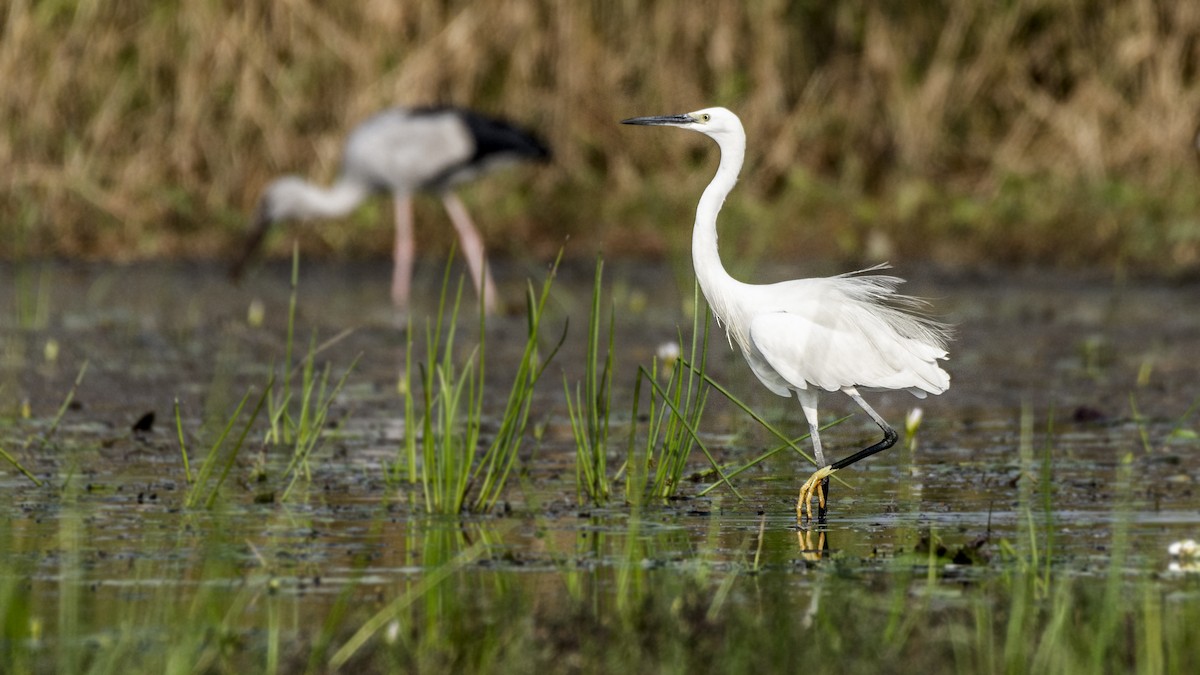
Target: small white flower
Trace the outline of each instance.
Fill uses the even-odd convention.
[[[908,413],[905,419],[905,426],[906,434],[910,436],[914,435],[919,427],[923,418],[923,410],[919,407],[913,407]]]
[[[44,358],[47,364],[52,364],[56,363],[60,351],[58,342],[55,339],[51,338],[47,340],[44,346]]]
[[[265,307],[263,302],[256,298],[251,301],[247,311],[247,322],[249,326],[256,328],[261,327],[264,321],[265,315]]]
[[[673,365],[680,357],[680,347],[678,342],[670,341],[664,341],[657,346],[656,351],[656,355],[658,359],[668,366]]]

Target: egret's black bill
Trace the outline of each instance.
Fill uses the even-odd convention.
[[[693,118],[685,114],[678,115],[652,116],[631,118],[622,120],[621,124],[640,125],[678,125],[689,124],[695,122]]]

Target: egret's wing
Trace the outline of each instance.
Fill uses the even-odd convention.
[[[753,347],[778,375],[795,388],[814,386],[831,391],[854,386],[941,393],[948,385],[949,376],[937,366],[936,359],[945,357],[945,351],[936,346],[900,335],[886,321],[868,308],[823,303],[812,307],[804,313],[782,312],[763,313],[752,318],[749,336]]]

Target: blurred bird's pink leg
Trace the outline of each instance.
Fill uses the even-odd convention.
[[[411,196],[396,196],[395,203],[396,236],[394,251],[394,266],[391,293],[393,304],[400,308],[406,307],[409,301],[414,257],[413,216]]]
[[[473,224],[462,201],[455,194],[447,192],[443,196],[443,202],[461,241],[463,252],[469,266],[476,289],[482,295],[485,309],[489,314],[497,310],[497,295],[494,282],[490,270],[486,266],[484,248],[481,236]]]

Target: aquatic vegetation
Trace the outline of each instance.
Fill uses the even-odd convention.
[[[633,391],[625,462],[611,479],[608,472],[609,437],[611,424],[614,339],[614,313],[610,310],[605,348],[601,355],[601,291],[603,263],[598,261],[595,271],[585,359],[584,382],[577,384],[574,394],[564,377],[564,392],[576,448],[576,492],[579,503],[605,504],[611,495],[611,481],[625,476],[625,502],[636,505],[647,498],[665,499],[676,495],[695,449],[699,449],[709,461],[713,471],[736,496],[738,491],[725,478],[722,469],[698,434],[708,393],[703,368],[706,361],[711,310],[694,314],[689,358],[700,361],[700,370],[675,366],[676,356],[661,367],[657,355],[648,368],[639,365]],[[648,389],[645,414],[642,405],[642,386]],[[697,289],[694,301],[697,307],[702,306]],[[659,383],[660,374],[668,378],[665,386]],[[677,349],[681,351],[684,337],[680,336]],[[638,420],[644,413],[646,422],[642,426]]]
[[[213,508],[221,487],[226,481],[265,406],[268,426],[260,444],[265,448],[285,446],[291,451],[277,484],[260,490],[255,498],[260,501],[287,501],[300,481],[311,479],[309,460],[327,434],[329,410],[357,363],[357,357],[331,386],[331,364],[327,363],[318,376],[316,369],[317,355],[349,334],[348,330],[318,346],[314,332],[302,362],[293,366],[295,323],[300,273],[299,249],[294,249],[293,254],[283,364],[272,371],[235,442],[227,447],[225,442],[253,392],[247,391],[209,448],[196,476],[192,475],[190,458],[186,448],[184,427],[178,399],[174,401],[174,419],[185,478],[190,487],[185,506]],[[267,483],[272,477],[264,459],[258,469],[256,480]],[[218,465],[220,470],[214,485],[208,485]],[[295,379],[298,372],[300,376],[297,391]]]
[[[358,361],[357,356],[334,385],[330,386],[331,364],[327,363],[318,377],[316,373],[315,361],[317,354],[350,334],[350,329],[343,330],[340,334],[320,345],[316,344],[316,332],[312,335],[303,362],[293,367],[294,334],[299,282],[299,251],[295,246],[293,252],[285,352],[281,373],[272,376],[271,384],[266,388],[270,428],[263,443],[277,445],[291,445],[291,456],[283,475],[288,478],[288,483],[279,499],[286,500],[301,477],[310,478],[309,458],[325,434],[330,406],[341,391]],[[293,380],[298,369],[300,373],[299,395],[293,389]]]
[[[207,509],[215,505],[222,486],[227,479],[271,392],[274,381],[273,378],[263,390],[235,442],[227,448],[225,442],[235,425],[241,417],[242,412],[253,391],[247,391],[229,418],[227,423],[210,447],[194,479],[190,475],[190,463],[187,458],[186,449],[182,446],[183,432],[177,417],[177,434],[180,440],[184,463],[185,473],[190,486],[184,505],[189,508],[201,506]],[[215,483],[210,485],[212,475],[220,467]]]
[[[38,486],[41,482],[31,473],[15,458],[11,455],[2,447],[0,447],[0,458],[2,458],[9,463]]]
[[[693,323],[690,339],[679,336],[680,354],[687,345],[687,363],[698,363],[697,368],[681,367],[682,359],[664,372],[668,378],[666,386],[659,385],[659,366],[656,358],[648,369],[640,366],[633,394],[633,420],[640,412],[641,389],[644,383],[648,389],[648,409],[644,441],[635,440],[638,424],[631,423],[627,464],[629,472],[627,498],[636,503],[643,499],[638,490],[652,498],[667,498],[677,493],[693,449],[699,448],[726,485],[737,495],[736,490],[725,478],[718,464],[697,433],[709,394],[704,377],[708,357],[709,329],[712,318],[711,308],[701,298],[698,285],[693,286]]]
[[[39,433],[28,435],[22,447],[21,452],[25,452],[42,450],[49,444],[60,425],[64,416],[74,400],[80,385],[88,369],[89,362],[85,360],[82,364],[71,386],[46,429]],[[42,483],[12,455],[0,446],[0,456],[11,464],[21,473],[36,485],[40,487]]]
[[[607,503],[611,490],[607,462],[612,394],[615,310],[610,307],[606,345],[602,367],[600,363],[601,325],[601,305],[603,270],[603,260],[598,258],[596,265],[588,327],[583,383],[577,383],[573,394],[564,374],[564,393],[576,447],[576,473],[577,497],[580,503],[587,501],[597,504]]]
[[[1165,583],[1148,574],[1110,576],[1102,583],[1053,566],[1047,587],[1039,591],[1042,571],[1003,563],[984,565],[968,577],[931,548],[921,556],[868,561],[842,558],[795,562],[795,537],[763,525],[731,532],[719,518],[709,519],[695,535],[655,527],[653,509],[618,519],[595,519],[568,540],[559,572],[530,574],[510,559],[514,527],[493,522],[408,521],[404,557],[408,570],[381,584],[378,564],[361,555],[343,580],[329,579],[308,590],[279,552],[321,556],[327,545],[318,539],[294,540],[274,534],[287,519],[205,512],[205,526],[188,518],[154,544],[188,552],[181,560],[151,555],[136,562],[125,579],[113,584],[93,577],[90,543],[104,525],[87,519],[87,495],[73,491],[53,524],[54,574],[39,573],[38,547],[7,519],[0,520],[0,640],[7,672],[292,672],[420,670],[424,672],[608,672],[633,668],[640,672],[793,670],[814,659],[854,671],[959,672],[1033,671],[1092,672],[1116,664],[1123,670],[1160,673],[1191,673],[1200,663],[1190,639],[1200,608],[1185,597],[1187,578]],[[376,534],[387,530],[386,513],[378,510],[369,527]],[[48,591],[58,598],[53,604],[36,602]],[[231,547],[247,555],[230,558]]]
[[[23,264],[18,266],[14,281],[13,295],[15,302],[15,320],[17,325],[26,330],[43,330],[48,326],[50,315],[50,297],[53,284],[53,276],[49,265],[39,265],[36,277],[31,265]]]
[[[333,407],[350,409],[312,450],[290,470],[307,395],[311,428],[338,377],[322,378],[321,345],[294,346],[290,369],[273,366],[284,339],[281,325],[268,335],[238,323],[218,346],[247,337],[262,345],[251,363],[232,347],[239,378],[181,382],[172,369],[150,394],[174,408],[175,428],[128,433],[128,405],[99,397],[147,381],[133,368],[113,367],[95,333],[65,334],[57,381],[33,400],[46,416],[4,420],[0,432],[31,444],[15,454],[47,484],[37,487],[4,466],[5,499],[0,501],[0,662],[5,673],[478,672],[795,672],[819,664],[850,672],[1101,672],[1190,673],[1200,669],[1193,633],[1200,616],[1189,538],[1195,538],[1194,449],[1195,405],[1191,364],[1172,375],[1166,364],[1191,361],[1167,351],[1153,387],[1139,388],[1124,419],[1096,422],[1054,412],[1094,394],[1098,383],[1072,370],[1077,385],[1020,407],[1020,392],[982,409],[979,399],[932,404],[906,427],[920,448],[847,477],[855,511],[817,531],[796,531],[790,503],[804,460],[785,408],[731,397],[718,351],[703,361],[704,308],[677,341],[681,358],[647,362],[635,378],[618,378],[627,317],[618,311],[609,348],[604,307],[593,301],[596,391],[610,390],[607,469],[611,499],[602,509],[578,505],[575,434],[565,426],[563,389],[534,386],[563,343],[583,355],[587,338],[566,344],[547,315],[549,280],[528,287],[526,318],[472,333],[473,316],[444,290],[443,321],[410,332],[406,388],[394,395],[391,376],[355,368]],[[442,430],[477,438],[460,510],[427,515],[422,474]],[[677,458],[663,448],[667,429],[690,456],[671,499],[651,494],[659,465]],[[294,434],[276,456],[251,452],[273,430],[269,415],[289,371],[294,393],[276,422],[280,434]],[[1120,406],[1140,359],[1117,357],[1102,393]],[[213,357],[188,338],[164,342],[194,356],[171,363],[207,375]],[[86,377],[64,369],[81,341],[95,343]],[[397,347],[395,331],[376,327],[354,336],[383,350]],[[46,368],[40,360],[9,378],[20,397]],[[982,369],[1013,351],[1001,343],[962,368]],[[978,381],[983,396],[1002,396],[1021,383]],[[350,363],[359,344],[340,343],[329,360]],[[288,499],[258,500],[262,493],[280,493],[294,479],[298,487]],[[662,340],[639,324],[645,355]],[[515,453],[483,457],[500,436]],[[415,433],[406,436],[397,422],[402,405]],[[625,446],[625,411],[634,425],[632,450]],[[193,391],[205,396],[212,415],[198,413]],[[432,441],[425,435],[426,401],[432,402]],[[438,418],[458,396],[453,425]],[[863,430],[844,427],[831,435],[851,440]],[[723,429],[728,414],[754,422]],[[625,451],[625,467],[614,467],[612,447]],[[689,419],[702,387],[704,414]],[[121,335],[142,344],[143,325]],[[327,321],[341,329],[348,311]]]
[[[404,370],[400,382],[405,422],[401,456],[389,471],[394,481],[404,472],[410,485],[420,482],[425,510],[429,513],[458,514],[466,508],[477,512],[494,509],[512,471],[529,422],[535,386],[567,336],[565,331],[556,344],[544,353],[541,348],[543,315],[558,264],[556,259],[538,292],[530,282],[526,290],[527,331],[525,346],[517,364],[498,429],[491,442],[482,448],[480,430],[484,417],[483,402],[486,344],[486,313],[481,303],[478,316],[480,341],[462,365],[455,361],[455,341],[462,287],[461,278],[447,317],[446,306],[450,267],[446,268],[436,318],[425,330],[426,361],[413,364],[413,330],[409,327]],[[419,398],[413,375],[420,370]]]
[[[601,354],[601,289],[604,263],[597,261],[589,320],[583,384],[577,383],[574,394],[564,377],[564,391],[576,447],[576,490],[579,503],[605,504],[610,497],[612,480],[625,476],[625,502],[636,505],[648,498],[665,499],[676,495],[689,466],[693,449],[699,449],[709,461],[713,471],[736,496],[738,491],[726,479],[722,469],[698,434],[708,393],[704,370],[706,364],[711,310],[702,302],[697,287],[693,300],[695,308],[705,310],[694,312],[688,362],[699,362],[698,370],[676,366],[685,341],[682,335],[661,365],[657,354],[648,368],[639,365],[633,391],[625,462],[611,479],[608,473],[609,438],[611,421],[615,315],[610,309],[607,337]],[[647,387],[646,408],[642,406],[642,386]],[[660,375],[666,378],[666,385],[659,384]],[[644,413],[645,424],[638,423]]]

